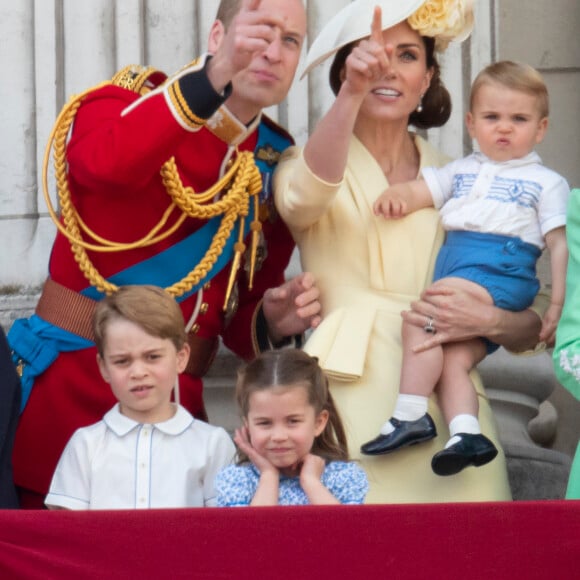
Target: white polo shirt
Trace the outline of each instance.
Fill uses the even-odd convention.
[[[432,195],[435,208],[439,209],[443,226],[446,231],[457,230],[515,236],[542,249],[545,247],[544,236],[551,230],[565,225],[567,203],[570,192],[569,185],[563,177],[542,165],[541,159],[534,151],[523,158],[502,162],[495,162],[478,152],[452,162],[441,168],[423,168],[422,175]]]
[[[141,424],[121,414],[117,403],[97,424],[78,429],[70,439],[58,463],[45,503],[49,506],[57,506],[69,509],[113,509],[199,507],[216,505],[214,479],[219,470],[232,462],[235,452],[232,440],[224,429],[196,420],[184,407],[178,406],[175,415],[167,421],[156,424]]]

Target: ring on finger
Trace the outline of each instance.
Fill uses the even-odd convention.
[[[434,322],[433,317],[427,316],[427,321],[423,328],[426,333],[432,334],[436,334],[437,330],[434,325]]]

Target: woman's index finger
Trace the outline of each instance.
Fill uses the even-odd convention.
[[[371,26],[371,39],[380,44],[383,44],[382,25],[382,11],[379,6],[375,6]]]

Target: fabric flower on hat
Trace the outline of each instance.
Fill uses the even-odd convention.
[[[409,25],[422,36],[434,37],[436,50],[441,51],[446,49],[450,41],[455,40],[459,41],[465,39],[470,33],[473,25],[472,0],[428,0],[408,18]]]

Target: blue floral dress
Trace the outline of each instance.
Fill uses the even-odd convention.
[[[242,465],[230,465],[222,469],[216,476],[215,485],[217,496],[217,505],[221,507],[244,506],[250,505],[256,491],[260,477],[260,472],[252,463]],[[321,478],[322,484],[343,504],[362,504],[368,490],[368,483],[365,471],[355,463],[338,461],[334,461],[327,464]],[[280,475],[278,505],[306,505],[310,503],[306,494],[300,484],[299,477],[288,477]]]

